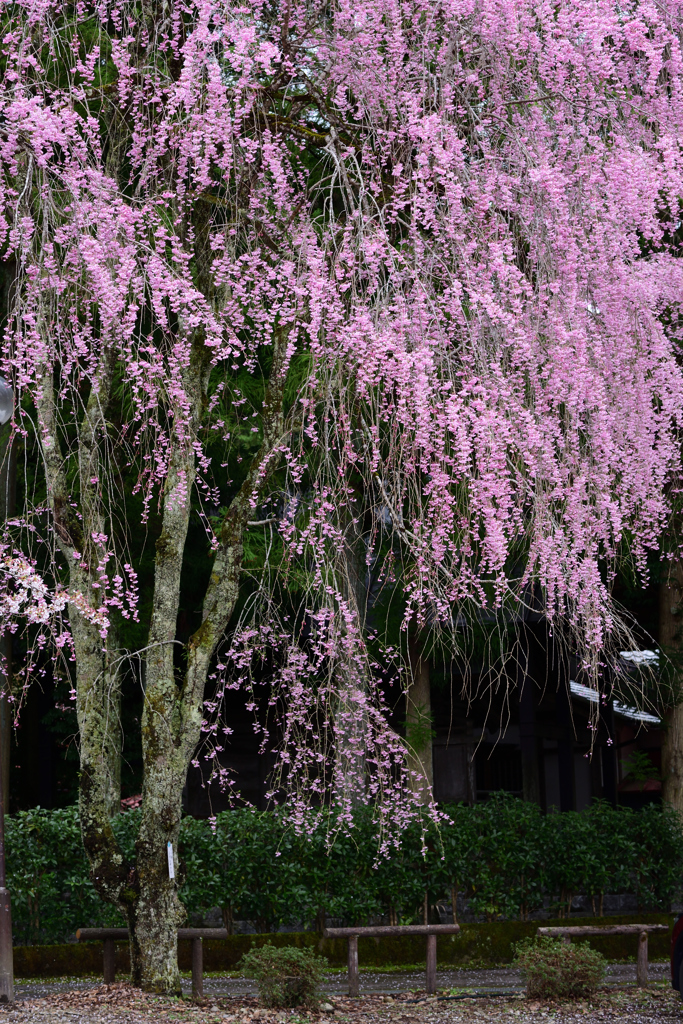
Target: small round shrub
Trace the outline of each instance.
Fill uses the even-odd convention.
[[[319,987],[324,977],[327,960],[316,955],[312,950],[292,947],[277,947],[267,944],[260,948],[251,950],[243,956],[240,965],[245,975],[256,980],[261,1002],[265,1007],[282,1009],[302,1006],[311,1009],[316,1009],[319,1001]]]
[[[588,943],[565,943],[547,936],[540,936],[535,939],[525,939],[515,945],[515,964],[521,971],[526,984],[527,997],[551,999],[571,999],[584,998],[593,994],[604,978],[606,961],[602,954],[591,948]]]

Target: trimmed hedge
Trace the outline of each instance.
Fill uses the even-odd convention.
[[[400,847],[378,859],[374,825],[369,811],[356,813],[353,830],[328,843],[330,821],[319,811],[318,827],[299,836],[278,814],[245,810],[226,811],[212,822],[185,818],[181,828],[181,897],[189,914],[205,915],[210,908],[221,907],[226,920],[251,920],[260,933],[270,932],[282,925],[319,925],[326,915],[348,924],[388,915],[400,924],[418,921],[426,893],[431,907],[458,892],[468,898],[471,911],[488,920],[522,918],[544,907],[562,918],[577,893],[594,897],[596,910],[602,893],[635,893],[642,911],[666,911],[681,891],[683,870],[681,821],[669,808],[648,807],[638,812],[597,802],[584,812],[543,815],[537,805],[502,796],[471,808],[461,805],[448,809],[449,819],[439,826],[415,821],[402,835]],[[76,807],[48,812],[39,808],[8,817],[6,840],[16,942],[29,943],[64,940],[79,926],[118,925],[124,923],[114,908],[101,903],[92,884],[81,844]],[[140,811],[129,811],[115,818],[114,827],[126,855],[133,860]]]
[[[441,965],[466,967],[471,964],[495,966],[513,961],[515,943],[536,934],[538,922],[500,921],[491,923],[465,923],[459,935],[438,937],[438,960]],[[344,939],[322,939],[313,932],[257,935],[234,935],[224,940],[203,940],[203,968],[208,971],[234,970],[245,953],[269,942],[277,947],[311,948],[327,958],[332,967],[345,967],[347,962],[347,945]],[[19,977],[102,975],[103,965],[102,942],[14,947],[15,974]],[[359,939],[359,961],[361,967],[397,966],[420,964],[425,960],[425,940],[421,936],[375,938],[363,937]],[[590,945],[611,960],[635,959],[638,935],[620,936],[590,937]],[[667,959],[671,933],[651,933],[649,940],[649,959]],[[116,968],[121,974],[129,971],[128,943],[116,942]],[[182,970],[191,970],[191,942],[180,940],[179,945],[179,963]],[[638,922],[672,924],[672,917],[664,914],[643,914],[638,916]],[[632,915],[610,917],[609,924],[634,922]],[[584,924],[605,924],[605,919],[581,919]],[[559,920],[542,923],[560,924]]]

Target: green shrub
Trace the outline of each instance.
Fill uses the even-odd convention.
[[[252,921],[260,933],[296,924],[319,930],[326,915],[346,924],[365,924],[383,914],[399,924],[421,922],[426,894],[430,907],[461,893],[475,913],[488,920],[524,919],[544,905],[560,916],[569,915],[572,897],[580,893],[592,898],[594,916],[601,915],[604,893],[632,893],[638,896],[639,911],[667,910],[682,892],[683,864],[679,854],[683,840],[680,817],[671,808],[650,806],[641,811],[612,807],[600,800],[581,812],[542,814],[535,805],[501,793],[482,805],[445,807],[448,819],[413,821],[379,860],[373,808],[358,808],[348,831],[338,829],[332,810],[312,810],[305,828],[297,833],[279,812],[238,809],[221,813],[212,821],[183,818],[180,830],[180,898],[190,918],[220,906],[227,928],[236,920]],[[6,817],[6,849],[15,943],[28,944],[65,941],[79,926],[105,927],[125,924],[115,907],[102,903],[92,882],[81,841],[77,807],[49,811],[39,808]],[[113,828],[127,858],[133,862],[141,812],[132,809],[114,818]]]
[[[80,926],[120,926],[126,923],[114,907],[101,900],[90,877],[88,862],[82,845],[77,805],[63,809],[48,810],[38,807],[7,817],[5,835],[8,881],[11,895],[14,942],[18,944],[52,943],[62,941]],[[126,831],[133,817],[139,817],[138,812],[128,812],[117,819],[116,826],[123,844],[127,843]]]
[[[241,967],[245,975],[256,980],[262,1004],[266,1007],[281,1009],[296,1007],[317,1008],[319,1001],[319,989],[328,961],[306,948],[278,947],[267,944],[259,949],[253,949],[244,955],[241,962]]]
[[[567,943],[545,936],[516,943],[514,963],[521,971],[525,981],[527,997],[554,999],[575,999],[589,996],[594,993],[604,977],[606,961],[602,954],[592,949],[588,943]]]
[[[681,837],[681,819],[675,810],[668,803],[661,806],[650,805],[637,812],[632,812],[633,872],[635,879],[634,889],[638,897],[639,908],[668,907],[680,891],[681,866],[680,861]]]

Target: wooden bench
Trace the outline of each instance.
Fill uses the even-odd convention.
[[[602,926],[569,926],[541,927],[537,928],[537,934],[562,938],[564,942],[570,943],[572,938],[586,936],[617,935],[626,935],[633,934],[638,935],[637,966],[637,985],[641,987],[646,986],[648,982],[648,932],[669,931],[669,926],[662,924],[637,924],[629,924]]]
[[[436,975],[437,951],[436,940],[438,935],[451,935],[460,932],[460,926],[456,924],[449,925],[423,925],[327,928],[323,933],[326,938],[348,938],[348,972],[349,996],[358,997],[359,993],[358,936],[378,937],[387,936],[422,935],[427,938],[426,955],[426,990],[430,995],[436,991]]]
[[[228,930],[221,928],[179,928],[178,939],[188,939],[192,941],[192,998],[197,999],[203,998],[203,951],[202,942],[203,938],[218,939],[228,938]],[[77,941],[103,941],[104,951],[104,980],[106,984],[113,984],[115,980],[115,940],[129,940],[128,928],[79,928],[76,933]]]

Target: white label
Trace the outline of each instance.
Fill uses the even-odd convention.
[[[169,841],[167,844],[168,866],[170,880],[175,878],[174,856],[172,843]]]

